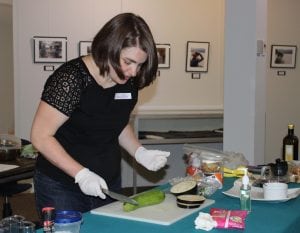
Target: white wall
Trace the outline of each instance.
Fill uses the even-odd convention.
[[[13,85],[13,55],[12,28],[12,7],[10,2],[1,0],[0,3],[0,27],[1,31],[0,36],[0,89],[0,133],[14,133],[14,99],[13,92],[14,94]]]
[[[287,0],[283,1],[279,0],[271,0],[268,4],[268,19],[269,23],[268,28],[268,44],[267,85],[267,103],[266,126],[266,162],[272,161],[276,158],[281,157],[282,143],[282,139],[287,133],[287,124],[291,122],[295,124],[295,132],[300,138],[300,110],[299,106],[300,94],[300,79],[299,75],[300,65],[299,60],[300,38],[299,19],[300,1],[294,0]],[[298,48],[296,60],[296,69],[280,69],[270,68],[270,59],[271,45],[296,45]],[[286,71],[286,76],[278,76],[276,71]]]
[[[265,76],[265,61],[264,57],[257,57],[257,40],[260,39],[266,40],[266,33],[264,33],[266,29],[266,1],[260,0],[253,1],[253,0],[240,1],[236,0],[226,0],[225,37],[224,91],[224,150],[242,152],[251,164],[262,164],[264,161],[264,130],[265,121],[264,117],[265,113],[265,88],[264,84]],[[257,22],[260,18],[263,22]]]
[[[110,18],[118,13],[130,11],[140,14],[149,23],[157,43],[171,43],[171,69],[160,70],[161,75],[153,86],[142,91],[139,104],[139,112],[159,112],[163,111],[172,112],[184,111],[186,113],[190,111],[220,112],[223,108],[223,60],[224,2],[217,0],[190,0],[186,1],[176,0],[153,1],[145,0],[49,0],[42,1],[38,0],[24,0],[20,1],[14,0],[13,5],[14,42],[15,116],[15,127],[17,136],[28,138],[33,118],[44,83],[50,72],[43,71],[43,64],[33,64],[33,57],[32,36],[68,36],[68,59],[78,56],[78,42],[84,40],[90,40],[102,25]],[[209,66],[208,73],[201,74],[201,79],[191,79],[191,74],[185,72],[186,41],[199,41],[210,42]]]
[[[155,85],[142,91],[141,100],[139,103],[139,112],[164,111],[171,112],[183,110],[186,113],[193,110],[206,111],[222,111],[223,107],[223,48],[224,18],[224,5],[223,1],[209,0],[189,0],[187,1],[175,0],[151,1],[131,0],[123,0],[123,11],[132,11],[144,16],[149,23],[153,31],[155,38],[158,43],[171,43],[171,69],[161,70],[161,75]],[[210,42],[209,66],[208,73],[201,74],[201,80],[191,79],[191,74],[185,72],[186,54],[186,41],[191,41]]]
[[[78,54],[78,42],[84,40],[90,40],[97,31],[100,26],[106,21],[121,10],[121,1],[114,0],[107,4],[107,1],[95,0],[63,0],[65,1],[55,0],[42,1],[36,0],[27,0],[19,1],[17,0],[13,2],[13,10],[14,56],[15,104],[15,130],[17,136],[28,139],[32,122],[39,100],[44,83],[50,73],[43,71],[44,64],[37,64],[33,63],[33,36],[64,36],[68,37],[68,44],[67,48],[68,54],[68,59],[75,58]],[[55,67],[59,66],[55,63]]]
[[[15,115],[15,122],[17,135],[28,138],[30,127],[43,84],[50,73],[43,71],[43,65],[33,63],[31,38],[36,35],[63,36],[68,36],[68,59],[77,56],[77,46],[79,40],[90,40],[101,25],[108,19],[119,12],[132,10],[142,14],[151,26],[158,43],[171,43],[171,69],[161,70],[161,75],[155,85],[143,91],[139,105],[142,111],[165,110],[173,112],[176,108],[190,110],[217,110],[222,109],[223,95],[223,33],[224,1],[198,0],[181,1],[177,0],[150,1],[146,0],[116,0],[112,1],[98,0],[48,0],[43,2],[36,0],[14,1],[14,40]],[[281,154],[281,141],[286,132],[286,126],[289,121],[296,124],[296,134],[300,137],[300,123],[298,103],[299,95],[299,79],[297,73],[299,66],[298,55],[296,62],[296,69],[284,69],[287,75],[282,77],[277,76],[277,69],[269,68],[270,50],[271,44],[285,44],[300,45],[300,34],[298,24],[299,1],[293,0],[272,0],[270,1],[255,1],[258,7],[248,20],[253,20],[251,27],[256,27],[251,43],[252,50],[252,57],[255,52],[255,41],[264,37],[264,29],[266,21],[260,17],[260,10],[264,9],[264,3],[268,2],[268,16],[266,52],[266,57],[256,57],[251,66],[255,69],[251,74],[247,72],[248,66],[244,70],[233,62],[232,67],[233,73],[238,67],[237,80],[232,87],[228,86],[228,95],[235,93],[249,81],[244,74],[256,77],[254,83],[247,83],[254,88],[257,96],[241,104],[235,118],[227,118],[233,127],[227,128],[228,135],[224,138],[232,141],[232,149],[240,150],[240,143],[230,136],[236,134],[248,150],[252,150],[250,156],[254,159],[254,153],[261,158],[265,156],[265,162],[271,162]],[[184,72],[185,58],[185,44],[187,40],[211,41],[211,51],[209,61],[209,73],[203,74],[201,80],[192,80],[189,74]],[[248,138],[244,138],[245,131],[241,128],[234,127],[236,122],[250,125],[254,128],[246,134],[251,140],[251,148],[247,146]],[[266,79],[260,79],[256,69],[261,70],[264,65],[268,74]],[[255,102],[255,108],[251,121],[247,120],[246,112]],[[238,97],[229,102],[228,112],[241,101]],[[240,12],[235,22],[247,21],[246,14]],[[0,117],[8,122],[5,126],[10,125],[11,118],[1,114]],[[240,40],[236,36],[232,41],[232,46],[237,47]],[[266,109],[265,125],[261,122],[264,105]],[[240,52],[248,48],[249,44],[245,42],[250,38],[246,38]],[[244,53],[234,59],[246,60],[248,56]],[[240,84],[238,76],[246,78]],[[261,147],[265,140],[265,152]],[[253,35],[246,30],[245,35]],[[265,84],[265,94],[261,89]],[[266,100],[262,101],[264,93]],[[1,0],[7,4],[9,1]],[[31,12],[34,5],[34,13]],[[9,114],[10,109],[5,112]]]

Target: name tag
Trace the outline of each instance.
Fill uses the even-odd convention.
[[[131,93],[115,93],[115,97],[114,98],[115,100],[126,99],[132,99],[132,97]]]

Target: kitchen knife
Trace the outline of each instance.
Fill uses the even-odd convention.
[[[108,195],[112,198],[118,200],[122,202],[126,202],[134,205],[138,205],[138,203],[134,200],[124,195],[117,193],[114,192],[107,189],[102,189],[103,193],[107,194]]]

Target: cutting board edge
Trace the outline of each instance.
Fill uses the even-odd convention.
[[[182,209],[190,211],[182,215],[168,220],[162,221],[155,219],[144,218],[140,217],[138,218],[135,216],[126,215],[126,211],[124,213],[125,215],[119,215],[115,213],[110,212],[106,212],[106,210],[107,206],[100,207],[90,211],[91,214],[99,215],[109,217],[123,219],[134,221],[143,222],[167,226],[172,224],[190,215],[215,203],[215,201],[211,199],[206,199],[205,203],[202,204],[199,208],[191,209]]]

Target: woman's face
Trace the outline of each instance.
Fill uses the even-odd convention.
[[[127,47],[122,50],[120,54],[120,63],[121,69],[125,78],[124,80],[119,78],[115,71],[109,63],[110,70],[109,75],[109,76],[113,81],[119,84],[124,84],[131,78],[136,76],[140,69],[142,65],[147,59],[147,55],[144,51],[137,47]]]

